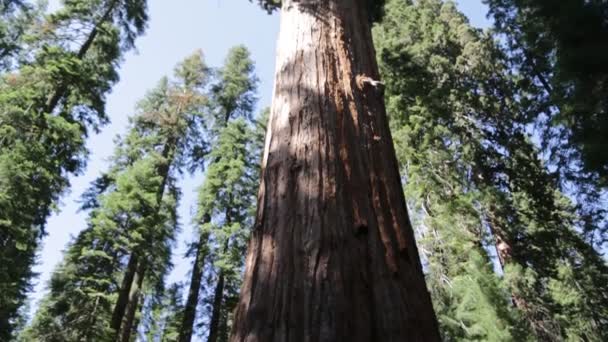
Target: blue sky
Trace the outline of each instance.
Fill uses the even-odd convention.
[[[88,186],[107,166],[107,160],[113,151],[113,140],[116,135],[125,133],[128,116],[132,115],[136,101],[163,76],[171,74],[174,65],[196,49],[203,49],[208,64],[215,67],[220,66],[229,48],[242,43],[249,48],[256,63],[257,74],[260,79],[260,108],[269,106],[274,72],[274,60],[275,46],[279,25],[278,15],[270,16],[246,0],[150,0],[149,4],[151,20],[146,35],[137,41],[137,51],[128,53],[120,70],[120,81],[114,88],[107,101],[107,110],[112,122],[101,133],[90,138],[88,144],[91,153],[87,169],[83,175],[73,178],[71,190],[63,198],[59,213],[52,216],[47,225],[48,236],[45,237],[38,264],[34,270],[40,274],[31,297],[33,308],[43,295],[51,272],[61,259],[63,250],[70,239],[86,226],[86,213],[78,213],[78,198]],[[194,240],[190,223],[196,190],[203,180],[200,175],[194,177],[186,177],[181,183],[183,195],[180,211],[182,231],[173,261],[176,266],[170,277],[170,281],[184,281],[191,262],[183,258],[186,243]],[[460,0],[459,7],[470,19],[474,26],[487,28],[486,7],[478,0]],[[49,5],[52,10],[60,5],[58,0],[51,0]]]

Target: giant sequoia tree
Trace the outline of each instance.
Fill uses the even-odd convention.
[[[407,212],[385,110],[372,41],[369,18],[375,3],[361,0],[301,1],[286,0],[281,3],[281,25],[274,96],[268,127],[256,221],[247,257],[244,283],[235,315],[231,341],[309,341],[332,340],[365,341],[438,341],[439,334]]]

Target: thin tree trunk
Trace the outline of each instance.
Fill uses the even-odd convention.
[[[135,318],[139,305],[140,295],[144,277],[145,277],[145,262],[140,262],[137,268],[137,271],[134,277],[133,286],[130,292],[125,316],[121,325],[118,341],[123,342],[129,342],[131,337],[132,331],[134,327]]]
[[[190,342],[192,337],[194,323],[196,316],[196,309],[198,304],[201,284],[202,283],[203,271],[206,254],[205,245],[208,238],[205,234],[201,234],[199,238],[195,260],[193,267],[187,301],[185,307],[178,342]],[[206,222],[210,222],[210,216],[205,214],[203,221]]]
[[[225,281],[224,272],[220,271],[218,278],[217,284],[214,293],[214,298],[212,310],[212,314],[210,322],[208,342],[218,342],[221,315],[223,299],[224,285]]]
[[[129,300],[129,296],[136,272],[138,264],[138,260],[137,255],[133,253],[129,259],[129,260],[121,286],[118,298],[114,308],[111,323],[111,327],[117,334],[120,330],[120,326],[124,316],[127,305]]]
[[[258,213],[247,256],[245,275],[230,341],[440,341],[438,327],[427,288],[406,207],[391,135],[389,130],[366,8],[367,0],[345,0],[307,1],[283,0],[274,96],[263,162],[262,182],[258,198]]]
[[[196,316],[196,309],[197,309],[202,281],[204,264],[206,256],[205,246],[209,238],[208,234],[200,234],[199,240],[197,246],[196,256],[192,272],[190,286],[186,303],[180,332],[178,340],[180,342],[190,342],[192,337],[194,323]],[[230,120],[233,110],[227,109],[224,119],[223,126],[224,128]],[[211,217],[209,214],[205,214],[203,218],[203,224],[211,222]],[[212,163],[217,163],[220,158],[216,158]]]
[[[123,280],[117,301],[114,307],[111,323],[111,328],[115,331],[117,338],[122,334],[121,326],[125,318],[125,313],[131,303],[131,290],[134,284],[144,279],[136,279],[135,277],[142,263],[138,263],[139,258],[136,251],[132,251]],[[157,167],[157,173],[163,175],[162,181],[156,193],[157,207],[155,212],[155,216],[160,212],[165,188],[169,177],[169,171],[171,166],[178,141],[177,136],[171,136],[165,144],[161,156],[165,159],[165,163],[163,163]]]

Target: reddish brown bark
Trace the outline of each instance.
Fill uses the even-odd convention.
[[[295,1],[283,0],[282,17],[273,103],[266,143],[256,222],[247,256],[245,276],[230,341],[440,341],[438,327],[426,286],[406,207],[386,115],[370,29],[367,19],[366,0]]]

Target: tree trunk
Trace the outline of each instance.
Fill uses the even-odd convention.
[[[140,262],[137,268],[134,278],[132,288],[130,292],[127,306],[125,315],[122,323],[120,327],[120,333],[118,337],[117,341],[124,342],[129,342],[131,338],[132,332],[134,326],[135,318],[139,304],[140,295],[144,277],[145,277],[145,262]]]
[[[224,277],[224,272],[220,271],[218,278],[217,284],[214,293],[214,297],[212,310],[212,314],[210,322],[208,342],[218,342],[221,315],[223,299],[224,285],[225,280]]]
[[[367,0],[283,0],[274,96],[265,149],[256,223],[248,251],[244,280],[230,341],[440,341],[438,327],[425,281],[406,207],[391,135],[388,126],[366,7]]]
[[[208,238],[205,234],[201,234],[199,238],[195,260],[192,272],[190,286],[186,303],[178,341],[181,342],[190,342],[192,337],[194,323],[196,316],[196,310],[199,300],[200,289],[202,281],[205,258],[206,258],[205,244],[207,243]],[[210,222],[210,216],[205,214],[203,221],[206,222]]]
[[[138,264],[138,259],[136,255],[132,254],[129,260],[121,286],[118,299],[114,307],[111,324],[111,327],[117,334],[120,330],[120,326],[126,310],[129,298],[129,296],[136,272]]]

